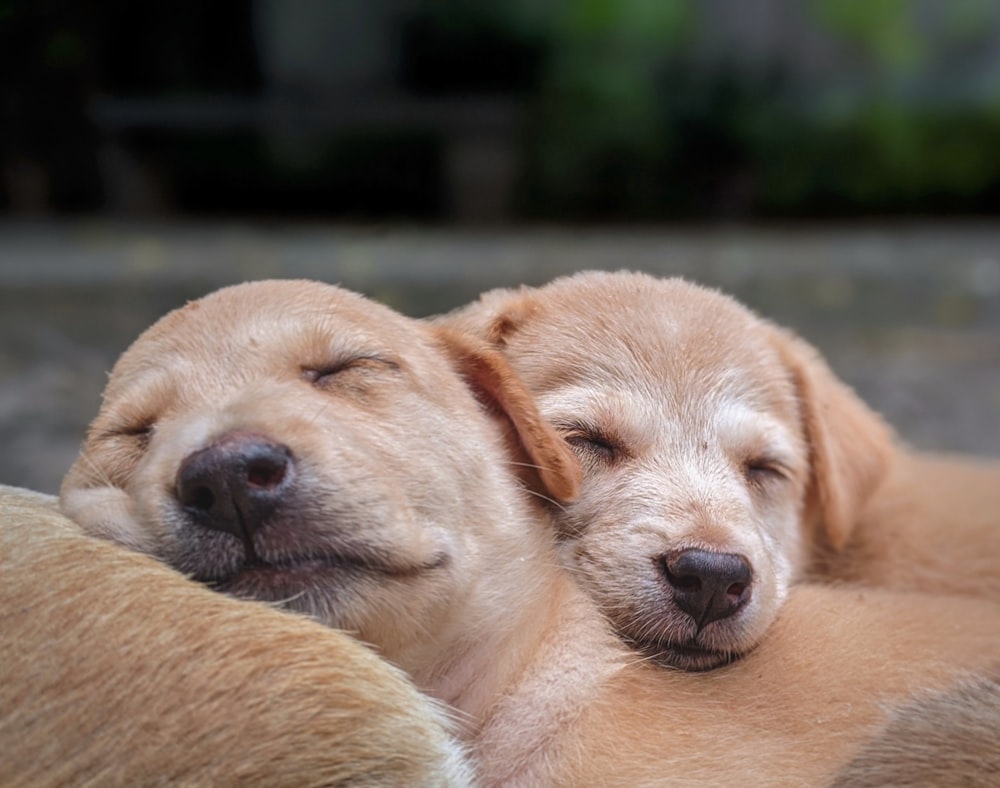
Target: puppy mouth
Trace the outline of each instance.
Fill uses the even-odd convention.
[[[664,666],[691,672],[705,672],[726,666],[742,658],[745,652],[710,649],[692,643],[684,644],[670,644],[657,641],[649,642],[630,641],[631,645],[649,657],[650,660]]]
[[[405,564],[392,563],[372,558],[344,554],[288,556],[272,560],[265,560],[255,557],[225,573],[211,572],[195,579],[208,584],[222,591],[230,591],[240,586],[313,584],[319,581],[340,581],[351,575],[366,574],[403,579],[441,568],[449,561],[443,552],[424,562]]]
[[[295,555],[264,559],[254,555],[229,571],[210,571],[195,575],[194,579],[206,584],[221,592],[273,600],[321,588],[328,588],[340,585],[359,575],[377,575],[381,577],[402,580],[442,568],[448,563],[448,556],[442,552],[425,561],[409,563],[394,562],[375,556],[366,556],[338,553]]]

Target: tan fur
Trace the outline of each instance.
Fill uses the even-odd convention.
[[[495,355],[451,347],[452,336],[328,286],[270,281],[223,290],[153,327],[119,360],[84,450],[63,486],[63,504],[91,530],[202,569],[182,548],[191,539],[212,567],[226,569],[230,591],[282,598],[331,624],[350,626],[411,673],[420,687],[453,704],[466,720],[465,734],[486,785],[818,785],[830,779],[884,721],[883,706],[922,690],[944,689],[961,675],[987,669],[1000,655],[1000,607],[982,601],[803,587],[792,593],[769,637],[747,658],[710,674],[665,670],[636,659],[608,629],[603,615],[558,564],[553,528],[536,497],[527,496],[505,456],[509,424],[535,424],[538,417],[517,376]],[[263,432],[289,442],[303,486],[285,502],[294,516],[268,521],[253,537],[198,534],[172,496],[177,465],[194,449],[235,428]],[[293,559],[319,543],[336,556],[365,551],[369,566],[299,566]],[[572,458],[553,445],[521,447],[528,457],[554,455],[571,474],[554,486],[572,489]],[[374,359],[316,386],[302,368],[339,367],[350,359]],[[257,586],[243,580],[280,558]],[[151,421],[156,427],[140,442],[124,440]],[[552,441],[546,430],[528,430],[529,440]],[[381,561],[410,571],[384,572]],[[246,565],[250,546],[258,561]]]
[[[937,788],[992,788],[1000,783],[1000,744],[997,737],[997,725],[1000,718],[1000,683],[986,678],[963,682],[948,691],[927,695],[893,710],[885,730],[867,744],[855,759],[837,775],[832,788],[864,788],[933,786]]]
[[[847,581],[872,586],[966,594],[1000,600],[1000,460],[899,450],[894,457],[890,473],[862,511],[846,545],[839,551],[823,551],[813,573],[818,579]]]
[[[788,331],[776,329],[773,340],[797,386],[805,435],[810,451],[810,486],[807,499],[812,511],[810,518],[821,525],[826,543],[836,550],[845,547],[863,506],[870,500],[875,489],[885,477],[892,461],[896,441],[888,428],[844,383],[837,379],[815,349]]]
[[[438,321],[491,342],[503,352],[538,398],[540,409],[579,450],[587,478],[581,498],[555,515],[566,537],[563,556],[625,637],[668,663],[695,668],[710,667],[754,647],[776,615],[792,581],[802,574],[814,545],[842,547],[859,511],[889,467],[892,433],[831,371],[808,344],[761,319],[725,295],[679,280],[658,280],[642,274],[587,273],[557,280],[542,288],[494,292]],[[680,609],[665,562],[670,553],[691,548],[744,556],[753,571],[749,602],[733,615],[697,628],[693,616]]]
[[[674,279],[655,283],[648,277],[624,274],[585,274],[540,290],[497,290],[444,318],[442,322],[495,343],[544,400],[572,377],[560,364],[578,344],[578,358],[618,352],[608,338],[632,332],[632,342],[642,345],[657,337],[656,318],[643,320],[641,311],[666,312],[691,328],[685,341],[662,351],[671,363],[687,354],[700,354],[743,375],[747,365],[761,364],[760,353],[773,345],[785,369],[766,359],[763,374],[775,381],[790,376],[800,402],[803,433],[810,452],[810,476],[805,517],[811,524],[809,577],[821,581],[844,581],[882,587],[968,594],[1000,599],[1000,460],[928,453],[910,450],[835,376],[814,349],[785,329],[767,325],[726,297]],[[648,359],[640,369],[616,369],[616,408],[632,388],[641,391],[651,383],[641,378],[651,366]],[[713,322],[730,320],[731,332],[745,335],[729,358],[718,359]],[[666,419],[679,402],[671,400],[666,412],[651,415]]]
[[[444,717],[395,670],[353,639],[305,619],[215,594],[144,556],[89,537],[55,511],[54,499],[0,486],[0,784],[7,786],[156,785],[273,785],[302,786],[465,785],[469,773],[445,731]]]

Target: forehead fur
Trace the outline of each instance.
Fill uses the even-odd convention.
[[[786,398],[793,388],[773,342],[772,326],[735,300],[719,292],[679,279],[660,280],[644,274],[589,272],[558,280],[536,291],[532,307],[506,341],[525,360],[537,355],[538,364],[530,364],[528,375],[541,374],[545,379],[531,381],[540,394],[546,389],[600,383],[613,385],[616,380],[643,381],[662,395],[664,388],[707,396],[740,388],[765,401]]]
[[[201,378],[212,371],[206,368],[205,359],[217,358],[220,373],[241,370],[248,378],[261,374],[268,365],[293,359],[297,362],[323,364],[340,353],[406,350],[411,359],[421,344],[422,328],[387,307],[331,285],[303,280],[268,280],[225,287],[168,314],[143,333],[121,357],[113,371],[106,395],[113,397],[120,388],[129,386],[136,377],[158,373],[183,377],[187,364],[197,364]]]

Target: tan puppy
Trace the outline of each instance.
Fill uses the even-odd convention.
[[[587,478],[580,499],[557,512],[565,560],[628,641],[668,664],[690,669],[712,668],[752,649],[773,621],[816,544],[842,547],[860,508],[889,465],[891,433],[831,372],[811,348],[720,293],[679,280],[658,280],[642,274],[589,273],[557,280],[544,288],[495,291],[441,321],[487,340],[501,349],[537,397],[541,411],[575,447]]]
[[[464,689],[438,686],[449,665],[469,649],[497,652],[493,621],[498,599],[534,582],[530,572],[496,577],[485,587],[486,563],[508,563],[521,547],[515,533],[505,534],[498,513],[529,522],[516,480],[506,473],[506,455],[491,422],[482,423],[477,400],[447,361],[452,352],[479,392],[503,408],[519,391],[490,393],[493,382],[463,358],[465,347],[356,294],[310,281],[272,281],[227,288],[170,314],[144,333],[116,364],[81,453],[62,484],[62,509],[91,532],[158,557],[195,579],[235,595],[276,602],[357,635],[447,700]],[[506,410],[555,498],[574,493],[578,464],[522,394],[525,408],[514,399]],[[482,522],[485,536],[467,532]],[[479,543],[493,538],[488,552]]]
[[[0,784],[7,786],[112,785],[272,785],[301,786],[466,785],[470,777],[457,746],[446,735],[442,715],[394,669],[351,638],[304,619],[217,595],[145,557],[87,536],[55,511],[53,498],[0,487]]]
[[[817,354],[802,341],[761,319],[725,295],[678,280],[657,280],[641,274],[589,274],[556,281],[543,289],[493,292],[442,320],[497,344],[537,394],[543,414],[558,424],[584,457],[587,479],[583,496],[559,517],[567,536],[563,553],[626,636],[657,648],[657,636],[672,642],[686,631],[675,606],[687,596],[666,563],[670,555],[691,546],[746,556],[755,575],[747,602],[724,624],[737,650],[745,647],[767,622],[774,605],[754,608],[753,593],[777,601],[797,568],[822,581],[840,580],[880,587],[971,594],[1000,601],[1000,461],[910,451],[834,376]],[[768,445],[785,442],[786,476],[767,474]],[[806,479],[805,530],[796,526],[793,502],[801,499],[802,479]],[[709,642],[720,637],[710,624],[698,638]],[[774,534],[770,544],[752,544],[753,538]],[[668,661],[684,664],[668,651]]]
[[[666,671],[636,660],[608,630],[604,616],[558,565],[552,527],[537,497],[526,495],[507,458],[508,442],[539,468],[538,491],[562,500],[573,496],[579,470],[567,448],[546,428],[518,379],[498,354],[334,288],[305,282],[266,282],[225,289],[167,317],[138,340],[118,362],[82,454],[63,486],[63,504],[92,531],[140,546],[231,592],[277,600],[359,633],[414,676],[421,687],[454,705],[466,718],[466,734],[485,784],[519,785],[817,784],[830,779],[885,720],[885,706],[918,690],[948,687],[958,676],[990,668],[1000,654],[1000,608],[983,602],[803,588],[791,596],[773,633],[754,654],[724,670],[701,674]]]

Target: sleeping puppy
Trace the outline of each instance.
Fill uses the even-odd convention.
[[[91,533],[153,555],[200,582],[236,596],[270,601],[356,635],[429,688],[459,653],[491,643],[492,615],[504,585],[482,588],[482,565],[516,552],[517,541],[501,533],[490,551],[483,551],[471,534],[454,531],[454,523],[491,524],[520,497],[517,481],[505,473],[506,457],[493,430],[476,427],[480,405],[447,360],[463,354],[465,346],[356,294],[314,282],[270,280],[224,289],[168,315],[148,330],[117,361],[80,455],[60,489],[62,509]],[[571,454],[533,410],[513,402],[506,412],[536,466],[546,493],[558,499],[573,495],[579,470]],[[461,370],[487,396],[488,381],[473,367]],[[504,578],[508,584],[531,584],[531,574]],[[451,701],[451,688],[438,693]]]
[[[499,347],[536,396],[540,410],[575,448],[586,473],[581,498],[556,512],[565,561],[628,642],[669,665],[696,670],[714,668],[752,649],[772,623],[815,544],[842,546],[859,509],[886,472],[892,445],[891,431],[834,377],[812,348],[721,294],[677,279],[661,281],[639,273],[587,273],[557,280],[543,288],[494,291],[439,321]]]
[[[57,512],[53,498],[0,486],[0,666],[0,786],[153,785],[382,786],[386,785],[467,786],[471,776],[457,744],[446,734],[446,718],[396,670],[353,639],[304,619],[216,594],[146,557],[88,536]]]
[[[724,670],[702,673],[660,670],[627,650],[557,558],[554,526],[540,496],[568,502],[578,487],[579,468],[571,451],[542,420],[524,386],[500,354],[461,335],[407,318],[337,288],[308,282],[261,282],[224,289],[170,315],[137,340],[113,369],[102,407],[62,491],[63,506],[91,532],[152,553],[216,589],[279,603],[355,633],[411,674],[419,687],[456,708],[481,781],[486,785],[821,784],[834,776],[886,720],[885,706],[904,701],[917,690],[947,689],[959,676],[989,670],[1000,654],[1000,607],[983,602],[801,587],[790,596],[770,636],[753,654]],[[183,608],[194,619],[197,603]]]
[[[544,414],[559,423],[584,460],[587,476],[583,497],[559,515],[565,536],[563,555],[627,637],[658,650],[661,638],[671,643],[697,626],[679,610],[690,594],[666,560],[688,547],[747,557],[753,577],[749,587],[722,572],[716,589],[726,586],[721,612],[737,611],[697,636],[731,634],[731,649],[744,650],[767,622],[774,605],[753,606],[753,593],[763,590],[773,603],[799,568],[804,577],[894,589],[957,593],[1000,600],[1000,461],[913,451],[904,446],[803,341],[759,318],[727,296],[678,280],[658,280],[639,274],[592,273],[558,281],[538,290],[498,290],[443,318],[442,322],[485,338],[501,349],[537,395]],[[782,467],[766,462],[782,441],[794,461]],[[760,551],[745,543],[771,531],[777,536]],[[713,605],[700,577],[702,592],[696,603]],[[667,649],[667,662],[691,665]],[[741,625],[758,613],[755,626],[746,626],[741,640]]]

